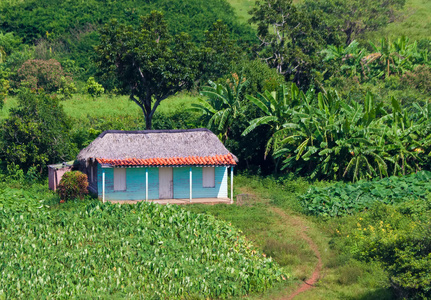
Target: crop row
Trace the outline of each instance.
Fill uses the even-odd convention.
[[[239,230],[210,216],[192,213],[175,206],[160,206],[156,204],[141,203],[134,206],[103,204],[93,202],[84,209],[75,212],[41,209],[31,212],[19,211],[15,213],[5,208],[0,208],[0,294],[8,298],[35,297],[52,297],[56,298],[90,296],[144,297],[149,299],[226,297],[243,295],[264,290],[286,277],[274,261],[265,257],[244,238]]]

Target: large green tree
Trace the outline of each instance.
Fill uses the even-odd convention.
[[[123,92],[130,95],[130,99],[138,105],[144,113],[147,129],[151,129],[152,118],[161,101],[180,91],[191,87],[198,74],[199,68],[199,52],[197,48],[191,41],[189,36],[183,33],[173,36],[169,34],[167,24],[161,12],[152,11],[149,15],[142,17],[138,28],[118,24],[115,20],[105,25],[101,31],[101,42],[96,48],[96,61],[99,68],[106,75],[114,75]]]
[[[269,67],[276,68],[280,74],[284,74],[286,80],[293,81],[300,86],[306,86],[310,83],[312,70],[317,68],[322,63],[317,53],[328,44],[338,44],[338,39],[331,27],[327,26],[320,18],[317,14],[300,9],[290,0],[258,0],[253,9],[249,12],[251,15],[249,22],[257,25],[258,36],[260,43],[256,50],[259,57],[268,63]]]
[[[75,146],[71,143],[70,134],[71,124],[62,107],[58,99],[54,96],[49,95],[42,91],[37,92],[26,90],[18,97],[18,106],[10,110],[9,116],[0,127],[0,158],[8,164],[14,164],[19,166],[26,171],[31,167],[37,167],[42,172],[47,164],[51,163],[55,163],[71,159],[77,152]]]

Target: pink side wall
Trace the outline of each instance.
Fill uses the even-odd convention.
[[[56,190],[59,183],[64,173],[71,171],[72,167],[73,166],[65,166],[61,168],[57,168],[53,166],[48,166],[49,187],[49,189],[50,189],[54,191]]]

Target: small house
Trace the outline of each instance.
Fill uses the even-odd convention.
[[[207,129],[181,130],[109,131],[103,132],[88,146],[80,152],[77,158],[80,165],[80,170],[87,174],[89,182],[89,190],[104,201],[139,200],[170,199],[185,199],[190,200],[200,198],[228,198],[228,168],[231,168],[231,187],[233,183],[233,168],[236,164],[237,158],[225,148],[216,135]]]

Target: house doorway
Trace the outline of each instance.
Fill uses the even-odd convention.
[[[161,167],[163,168],[159,168],[159,199],[173,199],[173,168],[171,167]]]

